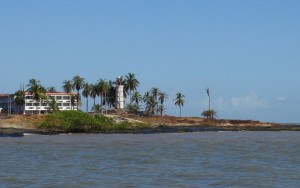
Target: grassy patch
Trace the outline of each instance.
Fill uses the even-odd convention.
[[[110,118],[100,115],[95,115],[95,116],[78,111],[60,111],[52,114],[46,115],[44,122],[38,127],[52,131],[58,131],[78,133],[101,132],[111,132],[115,131],[134,130],[148,128],[149,126],[148,124],[138,123],[132,123],[125,121],[120,123],[116,123],[115,121]]]

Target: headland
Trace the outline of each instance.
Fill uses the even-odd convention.
[[[86,122],[85,118],[96,117],[92,114],[86,114],[82,112],[81,115],[85,114],[84,116],[80,116],[77,120],[73,118],[70,123],[69,121],[63,122],[56,116],[42,115],[22,115],[2,116],[0,119],[0,135],[5,136],[19,136],[25,133],[46,134],[73,133],[137,133],[141,134],[164,133],[192,132],[211,131],[300,131],[300,126],[267,122],[262,122],[250,120],[211,119],[196,117],[150,116],[149,117],[125,113],[123,114],[113,114],[97,115],[98,122],[91,119]],[[70,124],[68,128],[60,127],[60,124]],[[67,114],[68,118],[61,116],[60,119],[68,119],[70,115]]]

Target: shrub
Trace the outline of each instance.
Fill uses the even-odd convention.
[[[84,132],[97,132],[118,131],[125,130],[140,129],[145,128],[149,125],[143,123],[139,124],[136,124],[125,121],[120,123],[116,123],[113,119],[106,117],[102,115],[94,115],[96,116],[79,111],[60,111],[55,113],[47,115],[44,121],[39,127],[53,131],[60,131],[77,133]]]
[[[213,109],[209,110],[206,110],[201,113],[202,116],[207,118],[216,119],[214,118],[218,116],[216,114],[218,113],[214,110]]]

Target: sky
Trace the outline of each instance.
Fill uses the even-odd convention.
[[[248,119],[271,122],[300,123],[300,82],[299,78],[300,66],[300,1],[296,0],[225,0],[213,0],[209,1],[199,0],[112,0],[108,1],[94,0],[35,0],[17,1],[0,0],[0,93],[13,93],[19,89],[21,83],[28,84],[29,79],[38,79],[44,87],[54,86],[58,91],[62,91],[62,81],[71,79],[76,75],[83,77],[87,83],[96,83],[99,79],[114,80],[118,76],[123,76],[133,72],[140,83],[138,89],[142,94],[156,86],[169,95],[166,104],[166,114],[179,116],[179,108],[173,104],[177,91],[185,95],[185,101],[182,111],[182,116],[200,116],[202,111],[208,109],[208,99],[205,89],[209,87],[211,94],[211,105],[220,119]],[[85,110],[85,101],[81,109]]]

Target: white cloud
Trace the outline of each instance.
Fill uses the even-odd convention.
[[[267,107],[269,102],[268,101],[264,99],[260,99],[254,91],[251,91],[249,95],[240,97],[232,97],[230,102],[233,107],[236,108],[265,108]]]
[[[287,101],[286,100],[286,98],[281,96],[280,96],[276,99],[281,102]]]
[[[222,96],[220,97],[218,97],[215,102],[215,104],[217,108],[218,109],[222,109],[226,108],[229,104],[229,100],[224,99],[224,97]]]
[[[226,99],[223,97],[222,96],[216,99],[215,104],[218,110],[219,109],[230,108],[241,109],[260,108],[266,108],[269,106],[269,102],[267,100],[259,98],[255,92],[251,90],[250,94],[249,94],[245,96],[233,97],[229,99]]]

